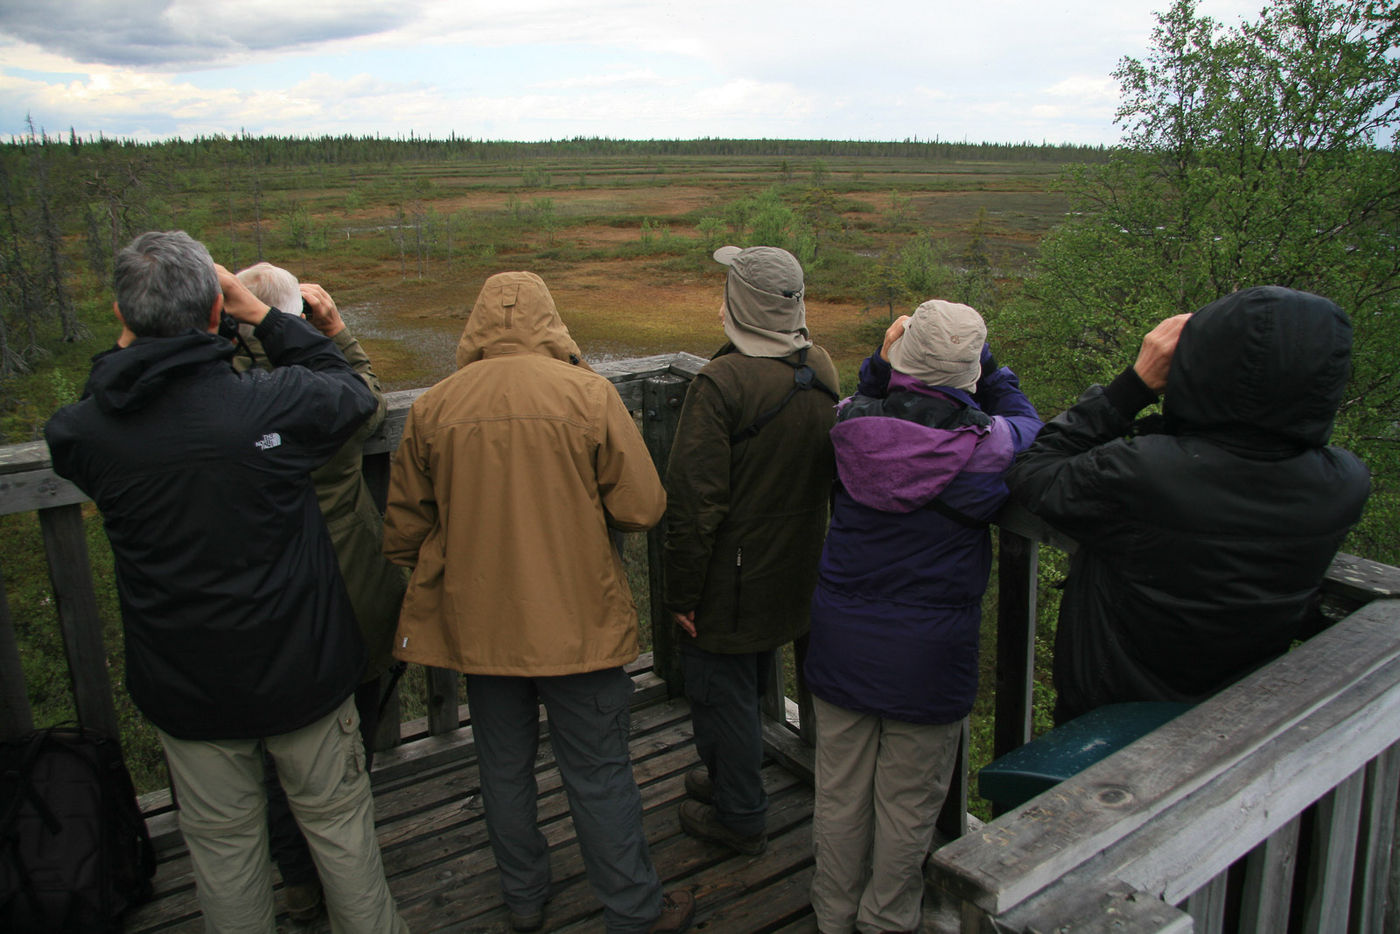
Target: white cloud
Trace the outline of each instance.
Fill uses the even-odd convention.
[[[810,0],[799,9],[777,0],[711,0],[704,4],[659,4],[651,0],[529,0],[487,4],[432,0],[128,0],[118,18],[105,0],[59,0],[25,7],[0,2],[0,131],[19,132],[25,112],[50,125],[115,135],[192,135],[211,132],[445,134],[531,139],[593,134],[622,137],[766,136],[770,137],[1032,139],[1111,142],[1118,94],[1110,73],[1121,56],[1144,56],[1158,0],[1064,0],[1052,5],[999,0],[970,4],[948,0],[871,0],[859,8],[834,0]],[[1257,0],[1202,0],[1202,10],[1218,16],[1231,4],[1249,10]]]

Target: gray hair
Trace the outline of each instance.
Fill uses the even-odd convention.
[[[249,290],[259,300],[288,314],[299,315],[302,310],[302,299],[297,278],[287,270],[264,261],[237,273],[237,277]]]
[[[213,260],[206,247],[183,231],[151,231],[139,236],[117,254],[114,265],[114,283],[117,305],[127,326],[137,337],[174,337],[190,329],[207,331],[211,310],[221,291]]]

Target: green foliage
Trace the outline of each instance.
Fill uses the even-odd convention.
[[[763,245],[779,247],[788,250],[805,266],[811,265],[817,258],[817,236],[811,224],[796,210],[783,199],[776,187],[771,187],[756,195],[737,200],[726,207],[725,220],[741,246]]]
[[[704,250],[707,254],[712,253],[724,244],[729,234],[728,226],[720,218],[707,216],[701,219],[697,225],[697,232]]]
[[[550,173],[538,167],[532,167],[525,170],[522,177],[522,187],[527,189],[546,188],[550,187],[552,182]]]
[[[1027,299],[1009,313],[1031,366],[1046,379],[1039,402],[1057,411],[1090,381],[1104,381],[1132,359],[1143,334],[1162,317],[1195,309],[1250,284],[1278,284],[1328,296],[1350,313],[1356,333],[1351,386],[1338,424],[1337,441],[1355,447],[1372,466],[1378,494],[1365,522],[1375,558],[1400,555],[1394,510],[1381,519],[1374,504],[1388,502],[1395,483],[1400,417],[1400,265],[1396,260],[1400,213],[1400,163],[1393,142],[1400,106],[1400,11],[1372,0],[1272,0],[1256,21],[1227,30],[1196,12],[1193,0],[1178,0],[1160,17],[1147,60],[1124,59],[1116,73],[1125,93],[1118,115],[1128,143],[1104,165],[1079,168],[1065,178],[1076,212],[1043,242],[1038,273],[1027,287]]]

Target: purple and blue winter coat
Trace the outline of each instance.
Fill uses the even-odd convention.
[[[832,432],[838,475],[834,507],[812,603],[810,642],[803,672],[812,694],[845,709],[912,723],[953,723],[969,714],[977,691],[980,606],[990,572],[991,548],[987,525],[1009,495],[1003,477],[1018,452],[1029,446],[1043,424],[1010,368],[998,367],[984,348],[982,376],[972,394],[950,387],[931,388],[915,378],[894,372],[877,352],[863,363],[858,393],[843,404]]]

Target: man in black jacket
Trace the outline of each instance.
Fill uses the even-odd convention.
[[[124,329],[116,347],[96,357],[82,400],[56,412],[45,428],[54,468],[97,502],[113,550],[125,635],[128,690],[157,728],[169,765],[208,930],[269,932],[273,927],[272,885],[263,806],[261,749],[272,753],[295,812],[317,852],[333,925],[337,931],[405,931],[386,885],[373,827],[373,809],[353,701],[364,652],[309,475],[376,409],[375,398],[332,343],[302,321],[261,303],[185,232],[144,233],[118,254],[115,266],[116,314]],[[278,369],[237,375],[229,364],[234,347],[216,334],[222,313],[251,326]]]
[[[1055,647],[1056,721],[1063,722],[1107,703],[1145,700],[1199,702],[1277,656],[1319,621],[1316,600],[1319,584],[1344,537],[1360,516],[1369,491],[1369,473],[1353,453],[1327,445],[1348,376],[1352,333],[1346,313],[1326,298],[1279,287],[1254,287],[1224,297],[1192,314],[1168,318],[1146,336],[1136,362],[1106,387],[1092,386],[1075,405],[1048,423],[1006,477],[1016,500],[1078,541],[1063,598]],[[1164,392],[1163,415],[1133,423],[1134,416]]]

